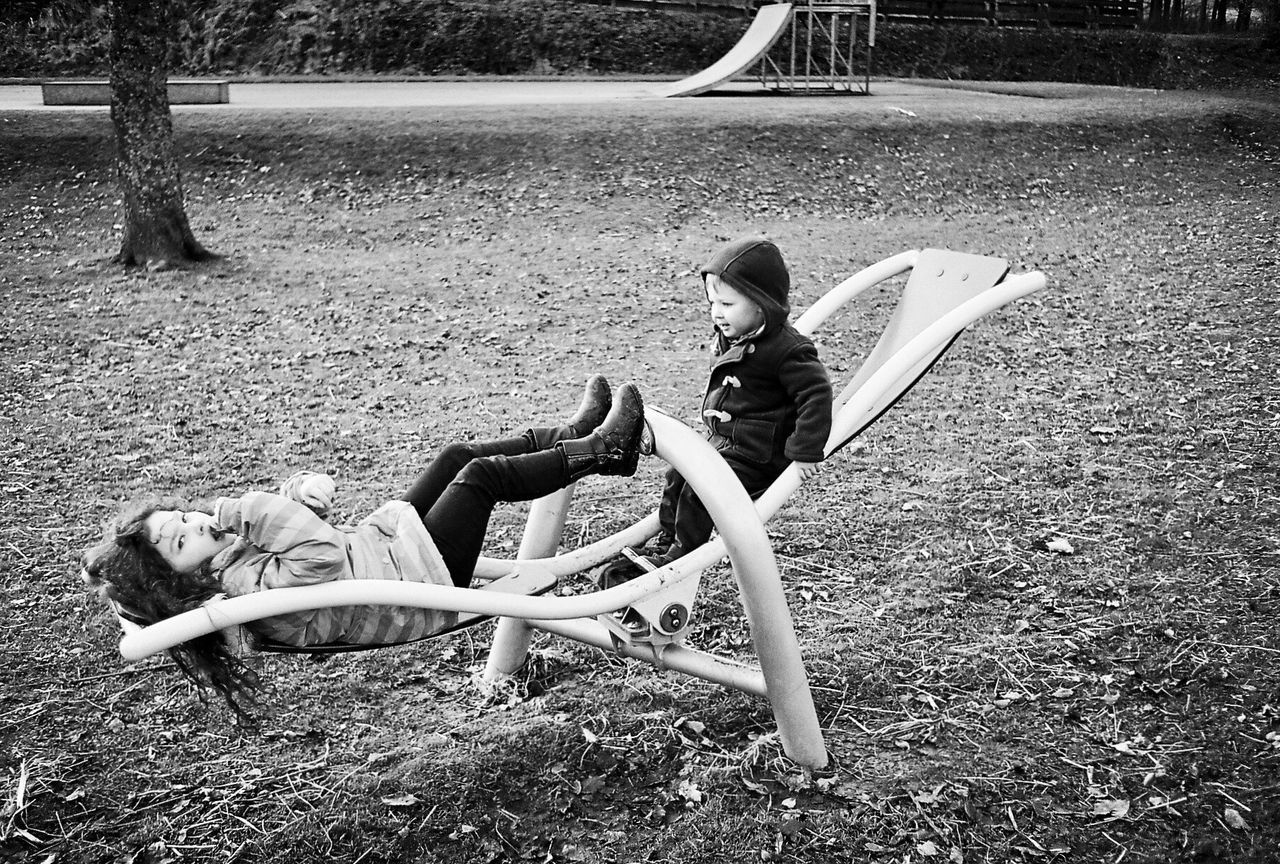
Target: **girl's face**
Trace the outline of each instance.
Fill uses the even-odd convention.
[[[728,339],[733,340],[752,333],[764,323],[764,313],[758,304],[737,290],[714,274],[706,274],[705,288],[710,308],[710,313],[715,325]]]
[[[194,572],[233,542],[234,538],[217,531],[211,515],[196,511],[171,511],[154,511],[144,522],[148,539],[165,562],[176,572],[186,574]]]

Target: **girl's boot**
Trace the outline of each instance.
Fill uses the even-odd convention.
[[[592,474],[629,477],[635,473],[641,452],[645,426],[643,403],[638,389],[630,382],[620,388],[604,421],[588,435],[574,440],[562,440],[554,445],[563,455],[568,476],[566,482],[572,482]]]
[[[564,425],[546,428],[531,428],[522,434],[531,444],[534,452],[550,449],[559,442],[584,437],[604,422],[611,407],[611,388],[603,375],[593,375],[587,382],[581,403],[574,416]]]

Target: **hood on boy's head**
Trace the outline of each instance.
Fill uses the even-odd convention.
[[[722,247],[699,269],[704,281],[708,274],[714,274],[761,306],[765,317],[765,331],[773,330],[785,323],[790,312],[789,301],[790,277],[782,256],[776,245],[758,234],[736,240]]]

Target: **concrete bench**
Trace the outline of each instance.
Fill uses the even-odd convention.
[[[109,81],[105,79],[49,80],[41,84],[44,105],[82,106],[110,104],[111,97]],[[230,100],[228,81],[212,79],[171,79],[167,82],[168,98],[171,105],[226,103]]]

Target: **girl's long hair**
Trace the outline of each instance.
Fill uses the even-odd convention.
[[[127,506],[108,527],[102,542],[84,552],[83,566],[88,586],[116,603],[124,616],[144,627],[201,605],[221,591],[220,582],[207,566],[191,574],[178,574],[166,563],[148,537],[145,520],[157,511],[194,509],[185,501],[168,498],[151,498]],[[181,643],[167,652],[180,671],[197,684],[202,701],[209,687],[221,694],[233,711],[239,726],[252,726],[255,722],[251,709],[255,706],[256,673],[231,651],[221,634],[216,632]]]

